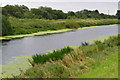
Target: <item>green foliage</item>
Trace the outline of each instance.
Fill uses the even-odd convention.
[[[75,13],[73,11],[69,11],[67,15],[70,16],[75,16]]]
[[[3,14],[2,19],[2,36],[9,35],[11,33],[12,29],[11,25],[8,20],[7,17],[6,18]]]
[[[31,72],[27,71],[26,71],[25,75],[28,76],[30,76],[30,78],[65,78],[69,77],[70,73],[69,74],[69,69],[68,69],[63,65],[62,65],[59,63],[55,64],[47,64],[47,66],[42,67],[38,67],[41,65],[37,66],[37,64],[36,67],[32,67],[31,69],[32,71]],[[32,72],[32,76],[31,74]],[[37,70],[36,68],[37,67]],[[44,70],[43,71],[43,69],[44,69]],[[47,73],[49,74],[46,74]],[[39,76],[38,77],[38,75],[39,75]]]
[[[40,55],[40,54],[33,55],[32,59],[34,60],[32,61],[29,62],[32,64],[32,65],[40,63],[42,64],[48,61],[54,61],[60,59],[62,59],[64,55],[65,55],[71,52],[73,49],[69,47],[65,47],[65,48],[55,51],[55,49],[52,53]]]
[[[4,11],[2,11],[3,15],[16,17],[17,18],[24,18],[24,13],[29,11],[28,7],[27,7],[23,5],[19,5],[21,6],[17,5],[12,6],[14,5],[7,5],[1,9]]]
[[[66,28],[75,29],[79,28],[81,26],[76,22],[73,21],[75,20],[67,20],[66,23]]]
[[[104,40],[104,42],[101,42],[101,41],[95,41],[95,43],[87,46],[83,46],[79,48],[82,49],[82,50],[85,53],[86,56],[90,57],[90,58],[95,58],[97,60],[101,59],[101,57],[103,57],[103,54],[104,56],[109,55],[109,51],[112,51],[112,49],[111,49],[112,47],[120,46],[120,42],[118,42],[119,40],[118,39],[119,37],[110,37],[109,39],[106,40]],[[107,51],[108,49],[109,51]],[[106,50],[106,51],[105,50]],[[99,59],[98,58],[99,58]]]
[[[120,18],[120,10],[117,10],[117,11],[116,15],[119,20]]]
[[[82,75],[79,75],[79,78],[104,78],[103,80],[105,79],[105,80],[108,80],[106,79],[105,78],[112,78],[110,79],[115,80],[115,78],[118,78],[118,70],[119,72],[118,67],[118,54],[116,53],[111,52],[109,53],[113,53],[113,54],[107,57],[108,58],[104,60],[96,63],[95,65],[92,65],[92,70],[91,70],[88,72]]]
[[[18,18],[30,18],[45,19],[51,19],[49,20],[54,19],[72,19],[70,18],[74,19],[73,18],[77,19],[75,18],[83,19],[90,18],[99,19],[116,18],[116,16],[112,15],[108,15],[101,13],[98,12],[100,11],[96,10],[91,11],[86,9],[79,11],[75,12],[71,11],[68,11],[68,13],[65,13],[61,10],[56,10],[49,7],[45,7],[33,8],[29,10],[29,8],[23,5],[7,5],[1,8],[3,9],[2,13],[7,16],[12,16]]]
[[[73,16],[67,16],[67,19],[77,19],[77,17]]]
[[[62,20],[64,19],[54,20],[38,19],[19,19],[11,17],[9,17],[9,20],[11,25],[13,29],[12,33],[8,35],[10,35],[13,34],[11,35],[24,34],[28,34],[37,32],[41,31],[54,30],[67,29],[65,28],[72,29],[76,29],[80,27],[86,27],[90,26],[105,25],[114,24],[118,24],[118,20],[116,19],[102,19],[98,20],[94,19],[66,19]]]

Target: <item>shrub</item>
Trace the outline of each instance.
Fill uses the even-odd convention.
[[[12,33],[12,29],[11,25],[8,20],[7,17],[6,18],[3,14],[2,19],[2,36],[9,35],[10,35],[11,31]],[[0,33],[0,35],[1,35],[1,34]]]
[[[79,28],[79,25],[75,22],[72,20],[68,20],[70,21],[66,21],[66,28],[76,29]]]

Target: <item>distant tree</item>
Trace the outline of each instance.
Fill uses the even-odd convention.
[[[61,10],[54,10],[54,13],[57,17],[57,19],[65,19],[67,15]]]
[[[42,13],[39,9],[33,8],[31,9],[31,13],[32,13],[36,15],[41,15]]]
[[[17,7],[20,7],[22,13],[23,12],[28,12],[29,10],[29,8],[27,6],[21,5]]]
[[[80,11],[77,11],[75,14],[75,15],[77,18],[81,18],[82,15]]]
[[[69,18],[67,19],[71,18],[75,18],[73,19],[78,18],[84,19],[89,18],[101,19],[110,18],[115,18],[115,16],[113,15],[108,15],[99,13],[99,11],[97,10],[93,10],[93,11],[85,9],[80,11],[75,12],[71,11],[70,11],[67,13],[65,13],[61,10],[52,9],[51,7],[44,7],[42,6],[38,8],[32,8],[30,11],[29,8],[23,5],[13,5],[15,6],[11,5],[5,5],[7,6],[3,7],[2,11],[3,15],[8,16],[10,16],[18,18],[31,18],[46,19],[64,19]],[[119,14],[116,15],[119,16]]]
[[[97,10],[93,11],[98,14],[99,14],[99,11]]]
[[[17,18],[24,18],[24,13],[30,10],[25,6],[23,5],[18,6],[20,5],[14,5],[16,6],[11,5],[7,5],[1,9],[4,11],[2,11],[3,15],[16,17]]]
[[[67,19],[77,19],[77,17],[73,16],[68,16]]]
[[[73,11],[69,11],[68,14],[68,16],[75,16],[75,13]]]
[[[34,14],[33,14],[29,11],[28,11],[24,13],[24,18],[35,18]],[[37,18],[38,18],[38,17],[37,16]]]
[[[117,11],[116,15],[119,20],[120,18],[120,10],[117,10]]]

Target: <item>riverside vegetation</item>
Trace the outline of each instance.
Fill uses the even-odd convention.
[[[6,35],[16,35],[25,34],[29,34],[42,31],[52,31],[64,29],[74,29],[86,27],[95,26],[104,25],[117,24],[119,23],[117,19],[64,19],[54,20],[38,19],[19,19],[11,17],[9,17],[8,20],[11,26],[11,28],[6,27],[5,28],[3,24],[3,33],[1,34]],[[12,31],[11,29],[12,27]],[[9,30],[6,30],[7,29]],[[7,32],[8,31],[10,32]]]
[[[100,41],[96,41],[92,44],[84,44],[83,42],[82,46],[77,47],[79,48],[66,47],[62,49],[54,51],[48,54],[38,55],[40,54],[33,55],[32,60],[29,60],[31,64],[33,67],[30,68],[24,72],[21,71],[21,74],[18,76],[14,76],[16,79],[16,77],[19,78],[74,78],[78,77],[87,78],[117,78],[118,76],[118,48],[120,45],[120,41],[118,40],[120,37],[120,33],[119,36],[114,36],[107,39],[102,42]]]
[[[2,21],[3,21],[2,27],[2,32],[0,32],[1,37],[2,36],[26,34],[36,33],[36,32],[52,30],[68,29],[76,29],[82,27],[96,26],[100,25],[104,25],[117,24],[119,23],[117,19],[117,18],[119,15],[119,10],[116,15],[109,15],[101,13],[97,10],[93,10],[93,11],[85,9],[80,11],[75,12],[71,11],[65,13],[61,10],[59,10],[53,9],[49,7],[45,7],[33,8],[29,9],[27,6],[21,5],[7,5],[3,7],[2,8],[2,13],[3,17]]]

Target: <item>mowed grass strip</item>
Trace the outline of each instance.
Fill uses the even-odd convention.
[[[96,63],[94,66],[91,67],[93,68],[89,73],[89,71],[82,75],[79,75],[79,78],[118,78],[118,53],[115,53],[111,55],[106,58],[106,60]]]

